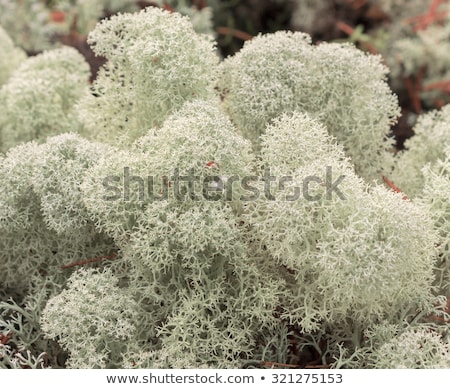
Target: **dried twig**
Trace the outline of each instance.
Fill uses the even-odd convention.
[[[253,36],[243,31],[227,27],[223,26],[225,27],[218,27],[216,28],[216,32],[222,35],[231,36],[245,41],[253,39]]]
[[[450,80],[443,80],[441,81],[435,82],[424,85],[422,89],[423,91],[440,90],[446,93],[450,93]]]
[[[117,253],[116,253],[109,255],[101,256],[94,258],[83,260],[65,265],[61,266],[61,269],[66,269],[91,263],[99,262],[105,259],[114,259],[117,257]]]
[[[422,87],[423,79],[426,69],[425,65],[419,69],[414,81],[412,76],[405,77],[404,80],[407,90],[410,99],[414,110],[416,114],[420,114],[422,111],[422,106],[421,101],[419,95],[423,89]]]
[[[330,365],[299,365],[282,363],[274,362],[269,362],[263,361],[258,364],[262,367],[275,368],[290,368],[295,369],[293,368],[301,369],[299,368],[308,369],[328,369],[332,366]]]
[[[357,10],[361,8],[367,4],[368,2],[368,0],[347,0],[348,3],[352,6],[354,10]]]

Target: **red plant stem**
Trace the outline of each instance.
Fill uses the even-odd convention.
[[[446,18],[447,14],[446,12],[438,12],[438,9],[441,3],[447,2],[447,0],[433,0],[427,12],[427,13],[406,19],[405,22],[408,24],[413,24],[414,31],[418,31],[427,29],[430,25],[436,22],[442,22]]]
[[[431,315],[430,318],[438,322],[445,323],[450,323],[450,319],[446,320],[444,318],[438,317],[434,315]]]
[[[350,36],[354,33],[354,28],[347,24],[347,23],[340,21],[338,21],[336,25],[338,29]],[[361,46],[365,47],[370,53],[375,54],[379,54],[378,50],[369,42],[361,42]]]
[[[367,4],[368,0],[348,0],[348,4],[349,2],[353,7],[356,10],[360,9],[362,7]]]
[[[338,21],[336,25],[338,29],[342,31],[348,35],[352,35],[355,29],[346,23],[341,21]]]
[[[0,334],[0,344],[6,345],[12,337],[12,333],[10,332],[6,334]]]
[[[99,262],[105,259],[113,259],[117,257],[117,254],[116,253],[109,255],[101,256],[94,258],[83,260],[69,264],[61,266],[61,269],[66,269],[91,263]]]
[[[394,185],[394,183],[387,178],[388,177],[382,176],[383,181],[385,182],[387,186],[388,186],[396,193],[403,193],[398,187]],[[402,198],[403,200],[407,200],[407,196],[405,194]]]
[[[194,0],[193,3],[199,10],[203,10],[202,9],[207,7],[207,3],[206,0]]]
[[[420,92],[422,89],[423,79],[425,74],[426,68],[426,66],[422,66],[419,70],[419,71],[416,78],[416,92]]]
[[[420,114],[422,111],[422,107],[421,102],[416,89],[415,85],[414,85],[410,76],[404,78],[404,80],[407,90],[409,97],[410,97],[413,108],[416,114]]]
[[[305,369],[330,369],[331,365],[327,364],[328,365],[307,365],[306,364]]]
[[[175,12],[175,9],[167,3],[165,2],[164,1],[163,9],[168,11],[172,13]]]
[[[437,90],[441,90],[444,92],[450,93],[450,80],[442,80],[444,81],[433,82],[435,83],[430,83],[426,85],[424,85],[423,90],[424,91]]]
[[[331,365],[305,365],[307,366],[301,365],[287,364],[283,363],[273,362],[268,362],[262,361],[259,366],[262,366],[272,368],[280,368],[284,367],[289,368],[295,368],[316,369],[329,369]]]
[[[450,323],[450,319],[445,320],[444,318],[433,315],[431,315],[430,318],[438,322],[445,323]],[[445,313],[450,314],[450,296],[448,299],[447,297],[447,302],[446,306],[444,310]]]
[[[242,40],[245,41],[253,39],[252,35],[240,30],[234,29],[227,27],[216,27],[216,32],[222,35],[230,35],[234,37]]]

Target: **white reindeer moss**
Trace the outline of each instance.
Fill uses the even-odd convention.
[[[438,248],[440,253],[437,266],[438,273],[437,282],[442,293],[447,293],[450,287],[450,146],[447,146],[444,152],[445,157],[436,161],[435,163],[426,165],[422,171],[424,175],[425,181],[424,189],[420,201],[429,207],[432,219],[439,236]]]
[[[416,369],[420,368],[437,369],[446,369],[450,368],[450,342],[444,335],[427,327],[413,327],[408,329],[400,334],[393,332],[393,337],[387,340],[376,348],[369,356],[369,367],[373,368],[388,369],[392,368],[403,369]]]
[[[391,147],[391,142],[385,138],[390,126],[399,114],[397,99],[390,90],[386,82],[387,69],[381,62],[380,57],[366,54],[348,44],[323,43],[317,46],[311,45],[311,39],[307,34],[280,31],[273,34],[261,35],[246,43],[242,50],[222,63],[218,86],[224,98],[224,107],[240,131],[259,149],[259,137],[268,123],[274,118],[285,112],[297,110],[308,113],[321,120],[344,147],[348,155],[352,157],[358,173],[368,179],[378,178],[380,169],[389,157],[386,151]]]
[[[434,245],[437,239],[425,209],[382,187],[368,188],[355,174],[342,151],[324,131],[323,127],[303,113],[283,117],[267,128],[262,143],[262,162],[278,170],[287,167],[290,172],[290,180],[275,192],[275,201],[250,203],[249,223],[255,228],[255,232],[270,254],[292,274],[290,304],[285,313],[287,319],[300,325],[305,331],[313,331],[319,328],[321,322],[334,323],[350,318],[356,323],[365,324],[396,312],[401,305],[407,306],[419,299],[430,295],[433,278],[432,270],[436,254]],[[279,153],[275,144],[287,145],[285,159]],[[331,184],[340,180],[339,192],[329,192]],[[296,201],[290,200],[296,189],[304,189],[302,194]],[[312,177],[317,177],[307,189],[304,184]],[[290,150],[296,150],[298,155],[291,154]]]
[[[11,39],[3,28],[0,25],[0,87],[6,83],[12,73],[17,67],[26,57],[25,53],[19,48],[15,46]]]
[[[0,151],[5,151],[11,147],[27,141],[36,140],[40,142],[45,141],[47,137],[70,131],[80,131],[80,126],[74,110],[74,105],[87,90],[89,75],[89,66],[82,55],[72,48],[68,47],[48,51],[36,56],[24,60],[12,74],[8,81],[0,90],[0,103],[2,107],[0,114]]]
[[[181,109],[168,118],[160,129],[152,130],[136,141],[131,150],[108,153],[91,169],[82,184],[85,205],[97,219],[97,223],[100,228],[118,238],[127,234],[135,225],[136,221],[148,206],[156,209],[161,206],[163,200],[178,203],[182,200],[192,200],[186,179],[188,175],[197,176],[197,182],[192,192],[196,198],[203,199],[203,185],[209,178],[211,185],[222,177],[232,176],[241,177],[252,175],[252,159],[250,143],[238,135],[227,116],[221,112],[216,102],[212,101],[196,100],[185,104]],[[232,203],[238,206],[240,191],[236,185],[236,190],[232,195]],[[175,173],[180,177],[180,185],[175,185]],[[108,177],[106,187],[104,179]]]
[[[407,150],[392,161],[387,133],[398,114],[397,102],[386,82],[387,71],[378,57],[364,54],[352,46],[324,43],[314,47],[308,34],[283,32],[253,38],[239,53],[220,64],[211,38],[196,33],[186,17],[149,7],[139,13],[118,15],[99,22],[88,38],[95,52],[108,58],[90,92],[86,87],[88,67],[76,51],[65,47],[23,61],[0,90],[0,128],[4,153],[0,158],[0,367],[135,368],[240,368],[266,361],[302,365],[313,362],[338,368],[448,367],[449,312],[445,312],[449,290],[449,151],[445,133],[448,107],[422,117]],[[383,170],[396,165],[390,178],[408,193],[408,197],[374,181]]]
[[[135,328],[133,322],[135,311],[133,303],[128,294],[117,286],[119,281],[109,269],[102,272],[80,269],[69,278],[67,288],[59,295],[50,299],[42,315],[42,328],[47,337],[56,339],[70,354],[67,366],[73,368],[112,368],[120,366],[121,360],[121,350],[126,350],[126,342],[132,338]]]
[[[89,42],[96,54],[106,57],[108,61],[101,70],[94,84],[92,94],[85,97],[79,104],[80,118],[89,131],[99,140],[110,142],[128,143],[143,135],[153,126],[160,126],[166,117],[179,108],[185,101],[212,96],[218,58],[215,52],[213,40],[209,36],[196,34],[188,18],[178,14],[149,7],[136,14],[120,14],[100,22],[89,35]]]
[[[97,232],[91,217],[82,205],[79,185],[88,167],[92,166],[108,148],[106,145],[92,143],[72,134],[65,134],[50,139],[47,143],[40,145],[33,142],[12,148],[2,159],[0,167],[0,275],[1,285],[19,290],[28,286],[33,275],[47,272],[57,275],[60,266],[75,261],[95,257],[113,249],[110,239]]]
[[[396,157],[392,178],[397,186],[408,195],[413,196],[417,196],[422,193],[424,185],[424,177],[422,171],[426,164],[432,164],[445,157],[445,149],[450,146],[450,105],[446,105],[442,109],[429,112],[420,116],[414,128],[415,135],[405,142],[406,150],[400,152]]]

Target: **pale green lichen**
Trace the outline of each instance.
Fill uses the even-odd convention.
[[[0,25],[0,87],[5,84],[13,72],[26,57],[26,55],[20,48],[16,47],[4,29]]]
[[[69,263],[107,254],[114,249],[111,240],[96,231],[94,222],[83,206],[79,184],[88,168],[93,165],[109,147],[89,142],[76,135],[65,134],[51,139],[45,144],[39,145],[33,142],[12,148],[1,160],[0,171],[0,281],[2,288],[10,288],[17,291],[26,291],[30,284],[33,275],[44,274],[56,275],[60,273],[60,266]]]
[[[266,202],[262,201],[249,205],[251,212],[247,220],[270,254],[291,272],[290,286],[292,293],[286,307],[285,317],[307,332],[317,330],[323,322],[333,325],[350,319],[358,326],[395,314],[400,307],[409,305],[431,294],[433,278],[432,270],[436,254],[434,244],[437,240],[431,221],[424,208],[404,200],[401,195],[379,186],[369,189],[354,173],[342,150],[332,142],[324,132],[324,128],[306,115],[297,113],[292,116],[285,115],[266,128],[266,133],[262,140],[262,163],[267,162],[278,169],[288,166],[289,181],[274,190],[275,201]],[[277,153],[276,144],[288,144],[285,158],[280,154],[272,154],[272,145]],[[330,185],[339,181],[342,176],[338,192],[330,193]],[[297,188],[304,190],[295,202],[290,198]],[[309,187],[310,191],[305,193],[305,183],[312,177],[316,178]],[[333,178],[327,177],[326,166]],[[297,155],[288,151],[296,149]]]
[[[128,201],[121,198],[105,200],[102,177],[114,175],[120,177],[117,189],[123,188],[123,166],[113,162],[116,157],[112,154],[91,169],[83,185],[86,205],[96,216],[98,226],[113,236],[121,248],[123,265],[128,268],[128,282],[135,301],[142,302],[137,308],[140,319],[138,339],[150,337],[158,340],[144,357],[139,357],[139,366],[174,368],[173,367],[229,366],[239,367],[243,354],[252,354],[252,345],[258,335],[273,328],[278,321],[272,314],[276,308],[283,282],[276,274],[265,274],[264,269],[270,267],[266,257],[257,259],[245,243],[245,230],[240,228],[242,207],[240,199],[241,189],[237,186],[228,200],[225,193],[215,201],[205,199],[201,184],[209,177],[234,175],[239,178],[252,175],[253,160],[250,143],[239,136],[228,118],[220,110],[216,102],[197,100],[188,103],[166,120],[161,128],[150,132],[136,141],[131,149],[121,152],[121,163],[127,166],[135,177]],[[166,199],[154,200],[146,192],[140,200],[138,177],[146,181],[148,176],[155,178],[154,195],[159,197],[163,188],[160,179],[166,175],[172,182]],[[180,199],[175,193],[176,184],[170,176],[178,168],[181,176],[189,174],[198,176],[197,187],[193,197],[186,191],[189,185],[185,182],[178,186]]]
[[[436,161],[434,164],[429,164],[421,171],[424,175],[425,183],[423,193],[419,201],[423,202],[428,207],[440,239],[438,245],[440,256],[436,267],[438,271],[437,284],[442,293],[447,294],[450,287],[450,191],[450,146],[447,146],[444,152],[445,157]]]
[[[172,177],[177,170],[180,177],[187,176],[192,172],[198,177],[194,195],[204,201],[202,184],[206,177],[211,177],[211,182],[217,177],[233,176],[241,177],[252,175],[252,158],[250,144],[236,133],[228,117],[221,112],[217,102],[197,100],[185,104],[181,109],[168,118],[160,129],[152,130],[136,141],[131,150],[107,153],[100,160],[89,172],[82,184],[85,205],[96,218],[98,227],[116,238],[125,238],[147,206],[158,208],[162,202],[153,200],[166,198],[175,203],[179,202],[174,189]],[[187,180],[179,184],[179,196],[189,201]],[[240,190],[236,189],[231,200],[239,198]],[[214,162],[215,166],[208,166],[209,162]]]
[[[62,32],[61,26],[56,23],[51,23],[51,17],[50,10],[47,6],[45,1],[39,0],[23,0],[19,1],[11,0],[0,0],[0,24],[8,33],[15,44],[29,53],[36,53],[56,47],[54,36]]]
[[[137,14],[121,14],[100,22],[89,35],[89,41],[95,53],[106,57],[108,61],[100,71],[94,84],[92,94],[86,96],[79,104],[80,118],[92,136],[103,141],[127,144],[146,133],[153,126],[160,126],[166,117],[181,107],[185,101],[213,96],[213,86],[218,58],[215,52],[212,38],[195,33],[189,19],[178,14],[150,7]]]
[[[392,327],[390,335],[382,344],[375,348],[369,356],[368,368],[391,369],[416,369],[420,368],[435,369],[446,369],[450,368],[450,343],[448,337],[430,328],[417,326],[419,327],[412,327],[399,334],[397,333],[398,329]],[[377,336],[373,332],[370,336]],[[380,331],[378,328],[376,332]]]
[[[444,158],[445,154],[444,149],[450,145],[450,105],[446,105],[442,109],[429,112],[420,116],[414,128],[415,135],[405,142],[406,150],[399,152],[396,158],[393,172],[390,177],[397,186],[408,195],[413,197],[422,194],[424,183],[424,177],[422,171],[426,164],[433,164],[439,159]]]
[[[21,143],[33,140],[44,142],[47,137],[70,131],[79,131],[81,126],[76,117],[74,105],[87,90],[90,72],[89,66],[82,55],[70,46],[45,52],[23,61],[0,91],[0,101],[2,108],[0,115],[0,151],[5,151],[11,147]]]
[[[126,342],[133,337],[133,333],[135,329],[134,320],[135,310],[133,302],[128,294],[118,286],[119,279],[114,276],[109,269],[102,272],[80,269],[69,278],[67,289],[49,300],[42,314],[42,329],[48,338],[57,339],[60,345],[69,352],[70,356],[67,362],[67,366],[73,368],[110,368],[119,367],[122,361],[121,350],[126,349]]]
[[[386,80],[388,70],[381,62],[380,57],[366,54],[349,44],[323,43],[317,46],[311,45],[311,38],[306,34],[279,31],[273,34],[261,35],[246,43],[241,51],[225,60],[221,66],[221,75],[218,85],[224,99],[224,107],[240,131],[253,142],[255,149],[259,149],[259,138],[265,127],[273,119],[284,112],[292,112],[296,110],[311,114],[325,124],[329,132],[343,145],[346,152],[353,160],[358,174],[370,180],[379,178],[380,172],[390,158],[388,151],[393,143],[386,138],[391,126],[399,114],[397,99],[389,89]]]
[[[430,140],[420,154],[411,153],[413,172],[420,172],[425,191],[413,200],[384,186],[371,185],[359,177],[374,178],[389,164],[388,141],[383,140],[397,112],[396,102],[385,82],[386,71],[377,57],[367,56],[348,45],[324,44],[313,47],[307,34],[285,32],[255,38],[237,56],[224,61],[220,83],[223,102],[215,93],[217,59],[211,39],[195,34],[187,19],[153,8],[136,14],[120,15],[100,23],[90,37],[98,53],[109,57],[91,94],[85,94],[77,106],[85,128],[72,114],[60,131],[76,128],[90,131],[105,143],[93,142],[74,134],[65,134],[12,147],[0,159],[0,344],[0,366],[42,368],[240,368],[266,361],[303,365],[312,361],[336,368],[399,367],[439,367],[448,366],[448,219],[448,150],[443,135],[446,109],[420,119],[423,126],[434,130],[441,142],[432,153]],[[22,62],[22,73],[49,76],[46,55]],[[75,74],[79,71],[61,58],[53,65]],[[25,88],[22,96],[14,95],[15,101],[27,101],[34,92]],[[59,117],[59,110],[47,106],[49,118]],[[239,130],[252,140],[259,155],[252,153],[252,143],[238,134]],[[20,116],[2,116],[2,125]],[[433,158],[420,159],[423,152]]]

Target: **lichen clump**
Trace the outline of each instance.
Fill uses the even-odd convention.
[[[387,70],[378,57],[365,54],[348,44],[311,44],[311,37],[302,33],[281,32],[258,36],[234,56],[219,62],[211,37],[195,32],[187,17],[150,7],[138,13],[117,15],[99,22],[88,38],[96,53],[108,59],[91,89],[87,86],[87,65],[72,48],[60,48],[23,61],[0,90],[0,100],[6,104],[0,115],[0,128],[6,151],[0,159],[0,368],[240,368],[265,362],[301,365],[313,363],[339,368],[449,367],[449,221],[448,210],[449,150],[444,137],[448,107],[419,119],[417,144],[411,140],[406,151],[393,157],[387,134],[398,113],[398,104],[386,81]],[[408,170],[414,178],[406,195],[376,182],[384,171],[395,180]]]

